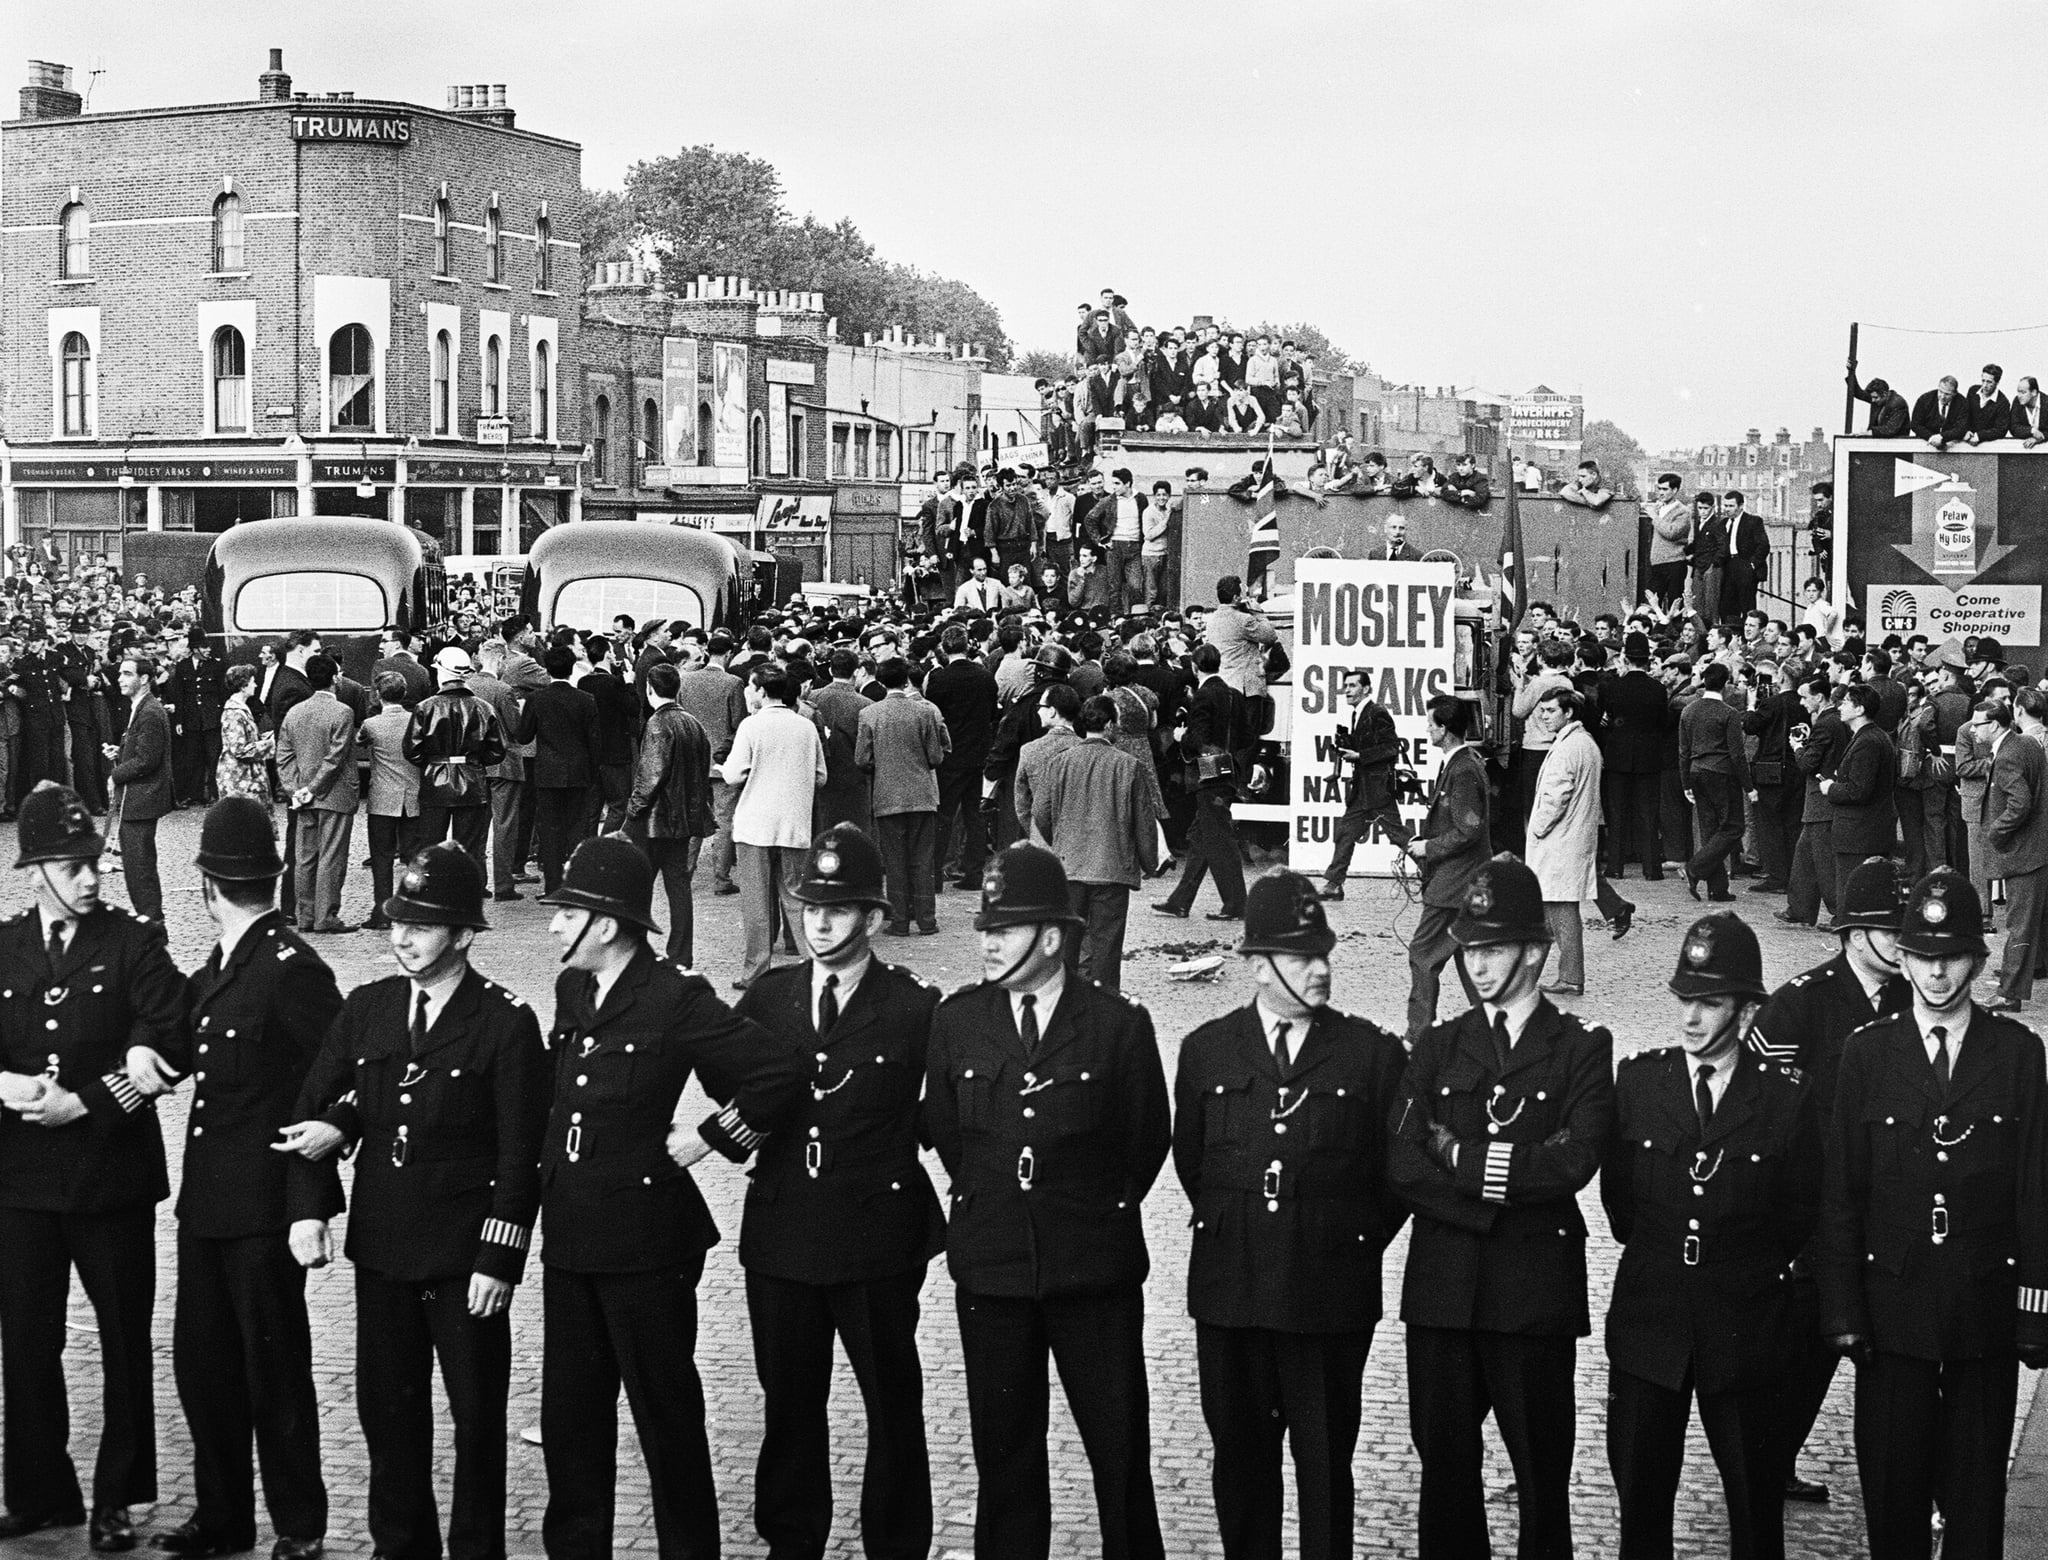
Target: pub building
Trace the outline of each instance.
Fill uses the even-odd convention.
[[[140,531],[215,534],[242,520],[298,515],[366,515],[415,525],[451,556],[519,554],[543,529],[578,517],[585,433],[577,385],[582,303],[580,147],[517,127],[502,86],[451,86],[445,108],[295,92],[275,49],[252,102],[85,113],[68,68],[34,61],[17,117],[0,125],[0,381],[0,493],[6,545],[52,542],[62,559],[103,554],[119,566],[124,537]]]

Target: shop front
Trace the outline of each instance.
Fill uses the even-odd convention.
[[[294,458],[223,459],[210,455],[137,458],[117,454],[45,459],[16,457],[7,461],[5,483],[8,541],[25,549],[27,558],[68,572],[88,560],[123,568],[124,538],[145,531],[219,531],[243,518],[265,518],[296,513],[299,464]]]

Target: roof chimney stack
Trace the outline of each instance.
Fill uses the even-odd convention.
[[[451,85],[448,89],[447,111],[457,117],[475,122],[508,129],[514,128],[516,112],[507,105],[505,84],[475,84],[471,85]]]
[[[271,48],[269,52],[269,68],[259,75],[259,101],[289,101],[292,96],[292,78],[284,70],[282,60],[282,48]]]
[[[51,119],[77,116],[82,112],[83,100],[72,88],[72,72],[69,66],[31,59],[29,83],[21,89],[19,99],[19,117],[23,119]]]

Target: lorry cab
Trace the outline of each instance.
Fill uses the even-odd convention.
[[[350,517],[289,517],[243,522],[214,537],[204,570],[201,627],[228,663],[257,661],[256,645],[304,630],[314,631],[347,676],[366,683],[384,630],[435,632],[446,619],[446,578],[439,550],[417,530],[381,519]]]
[[[657,619],[679,626],[740,628],[744,593],[740,554],[722,537],[690,529],[625,521],[582,521],[551,528],[536,539],[528,556],[521,588],[521,608],[535,617],[544,632],[558,625],[607,633],[615,617],[625,614],[641,625]]]

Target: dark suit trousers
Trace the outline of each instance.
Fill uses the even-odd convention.
[[[1695,769],[1686,779],[1693,796],[1697,843],[1686,867],[1691,874],[1706,883],[1711,894],[1728,893],[1727,857],[1740,845],[1744,823],[1743,796],[1733,775]]]
[[[1575,1430],[1575,1339],[1410,1326],[1406,1329],[1411,1431],[1421,1462],[1418,1521],[1418,1560],[1466,1560],[1491,1553],[1482,1480],[1482,1425],[1491,1411],[1515,1472],[1519,1513],[1518,1560],[1568,1560],[1573,1553],[1569,1496]]]
[[[1092,1472],[1103,1560],[1164,1560],[1150,1466],[1149,1397],[1143,1348],[1144,1301],[1140,1286],[1040,1300],[986,1296],[955,1288],[978,1484],[974,1550],[977,1560],[1047,1560],[1051,1546],[1048,1356],[1055,1363]]]
[[[2043,921],[2048,912],[2048,866],[2035,871],[2006,878],[2007,927],[1999,974],[2000,997],[2024,1002],[2032,995],[2035,967],[2040,956],[2044,932]]]
[[[764,1432],[757,1464],[755,1527],[778,1560],[823,1560],[834,1518],[828,1410],[835,1335],[844,1349],[865,1405],[867,1435],[860,1518],[863,1551],[870,1560],[924,1560],[930,1551],[933,1526],[931,1482],[923,1413],[922,1372],[916,1337],[925,1267],[910,1273],[864,1283],[813,1285],[747,1272],[746,1293],[757,1373],[763,1390]]]
[[[1361,1421],[1362,1379],[1374,1329],[1330,1334],[1301,1334],[1197,1324],[1197,1354],[1202,1406],[1214,1449],[1212,1488],[1225,1560],[1281,1560],[1284,1496],[1281,1458],[1283,1435],[1291,1446],[1298,1493],[1301,1560],[1348,1560],[1354,1551],[1355,1497],[1352,1463]]]
[[[1165,902],[1183,913],[1191,908],[1206,872],[1214,875],[1223,912],[1242,914],[1246,892],[1240,853],[1231,815],[1232,796],[1228,790],[1211,786],[1199,790],[1181,879]]]
[[[261,1464],[268,1513],[277,1536],[319,1541],[325,1535],[329,1504],[321,1469],[319,1413],[313,1378],[304,1270],[293,1257],[282,1233],[227,1239],[198,1238],[181,1231],[178,1240],[178,1282],[172,1344],[177,1390],[193,1439],[196,1523],[204,1534],[252,1547],[256,1530],[251,1440]]]
[[[1353,784],[1347,809],[1335,825],[1331,860],[1323,875],[1327,883],[1341,885],[1348,874],[1356,846],[1377,836],[1403,848],[1413,838],[1414,830],[1400,818],[1397,801],[1388,793]],[[1365,805],[1361,798],[1373,801],[1378,805]]]
[[[589,787],[538,787],[537,791],[536,829],[544,893],[551,893],[559,887],[567,859],[580,839]]]
[[[1996,1560],[2003,1548],[2008,1456],[2017,1400],[2017,1361],[2010,1355],[1938,1362],[1879,1352],[1857,1371],[1855,1414],[1857,1462],[1862,1486],[1871,1560],[1926,1560],[1931,1551],[1931,1517],[1937,1507],[1945,1519],[1942,1560]]]
[[[1457,911],[1452,908],[1424,905],[1408,948],[1412,984],[1408,1001],[1406,1038],[1410,1043],[1435,1022],[1443,966],[1454,961],[1458,949],[1449,932]],[[1477,1004],[1479,996],[1466,973],[1461,961],[1455,965],[1469,1004]]]
[[[207,786],[205,733],[198,731],[189,731],[183,734],[172,734],[170,755],[174,781],[174,793],[180,805],[204,806]]]
[[[1661,879],[1665,845],[1660,824],[1662,773],[1631,773],[1608,771],[1605,777],[1607,787],[1608,877],[1621,878],[1631,857],[1640,863],[1645,880]]]
[[[1949,799],[1955,794],[1953,785],[1936,785],[1925,789],[1896,788],[1894,794],[1900,825],[1906,873],[1909,880],[1915,882],[1931,870],[1949,864],[1948,839]]]
[[[667,951],[670,960],[686,968],[694,967],[694,923],[690,860],[695,841],[680,837],[634,837],[647,853],[664,887],[669,915]]]
[[[490,801],[491,853],[490,886],[494,892],[515,891],[514,876],[522,864],[514,854],[523,781],[493,777],[488,781]]]
[[[1066,962],[1068,972],[1086,980],[1098,981],[1106,990],[1120,991],[1120,976],[1131,890],[1123,884],[1068,882],[1068,902],[1071,913],[1082,918],[1082,927],[1067,929]]]
[[[940,794],[937,818],[936,871],[951,874],[956,869],[959,880],[979,879],[988,851],[987,830],[980,808],[981,774],[978,769],[951,771],[942,768],[937,772]]]
[[[130,821],[124,815],[119,827],[122,873],[127,885],[130,906],[139,914],[159,923],[163,921],[162,892],[159,875],[156,834],[157,820]]]
[[[488,850],[492,812],[488,799],[475,805],[450,807],[422,804],[418,820],[418,849],[450,838],[469,853],[487,875],[490,865]]]
[[[303,930],[339,921],[354,814],[314,808],[296,812],[295,848],[297,857],[295,877],[297,925]]]
[[[107,762],[101,750],[103,738],[96,723],[89,716],[83,720],[71,718],[67,712],[67,725],[71,758],[72,786],[86,802],[89,810],[96,814],[105,812],[108,804]]]
[[[1672,563],[1651,565],[1648,570],[1649,590],[1661,606],[1667,609],[1684,598],[1687,570],[1687,565],[1682,561]]]
[[[1620,1555],[1629,1560],[1669,1560],[1674,1552],[1674,1519],[1694,1391],[1691,1379],[1675,1391],[1616,1368],[1610,1372],[1606,1441],[1620,1509]],[[1721,1476],[1729,1529],[1731,1560],[1784,1560],[1783,1463],[1780,1447],[1780,1411],[1777,1393],[1768,1387],[1752,1392],[1698,1393],[1699,1414],[1708,1445]]]
[[[371,1466],[367,1524],[377,1553],[395,1560],[437,1560],[442,1551],[433,1469],[435,1423],[432,1378],[437,1357],[454,1425],[455,1461],[447,1547],[450,1560],[502,1560],[505,1550],[507,1407],[511,1354],[509,1313],[477,1319],[467,1309],[468,1274],[425,1283],[395,1280],[356,1267],[358,1413]]]
[[[391,897],[396,866],[430,842],[419,816],[409,817],[373,814],[366,815],[373,912],[382,915],[382,905]]]
[[[1797,1460],[1825,1402],[1841,1358],[1822,1336],[1819,1293],[1816,1281],[1810,1275],[1795,1278],[1790,1289],[1795,1351],[1783,1374],[1780,1395],[1780,1479],[1789,1479],[1797,1473]]]
[[[665,1560],[708,1560],[721,1552],[718,1507],[708,1445],[702,1384],[694,1360],[698,1321],[696,1288],[703,1266],[701,1254],[676,1268],[633,1273],[581,1273],[545,1267],[542,1427],[549,1496],[542,1530],[549,1560],[612,1560],[617,1461],[618,1399],[623,1385],[648,1470],[658,1550]]]
[[[1830,821],[1821,820],[1803,823],[1794,848],[1792,874],[1786,915],[1810,924],[1816,923],[1823,905],[1832,914],[1835,908],[1836,892],[1835,854],[1833,850]]]
[[[1758,786],[1758,801],[1754,809],[1757,830],[1760,864],[1763,881],[1776,888],[1785,888],[1790,882],[1792,846],[1796,835],[1798,807],[1786,808],[1787,791],[1803,802],[1803,786]]]
[[[93,1507],[149,1504],[158,1499],[150,1313],[154,1303],[154,1207],[144,1206],[89,1215],[0,1207],[0,1380],[4,1397],[4,1501],[13,1513],[45,1513],[80,1503],[78,1478],[67,1449],[70,1425],[63,1361],[70,1270],[75,1268],[97,1318],[102,1385],[99,1445],[92,1490]]]
[[[914,919],[922,926],[935,925],[935,854],[936,814],[929,812],[909,812],[878,816],[874,821],[876,839],[883,861],[890,922],[900,928]]]

